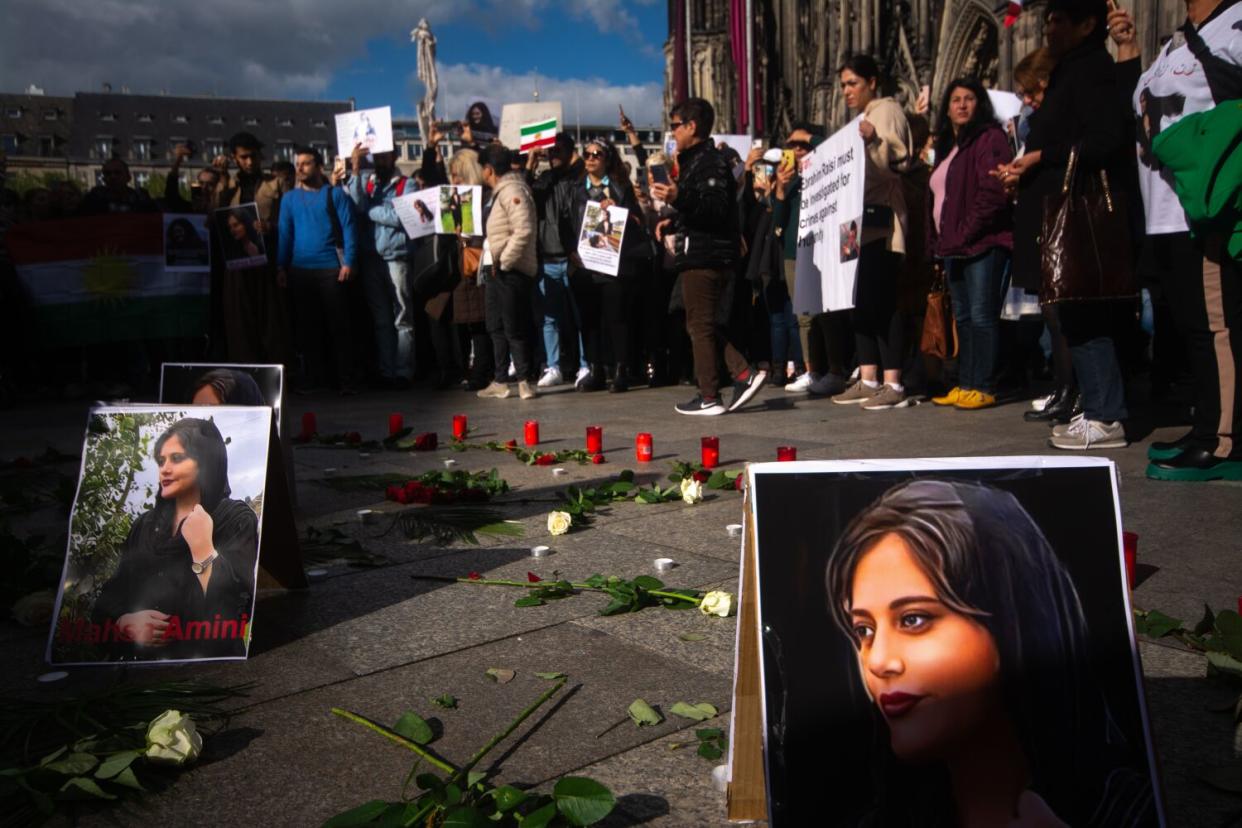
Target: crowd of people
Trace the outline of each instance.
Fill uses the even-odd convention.
[[[636,386],[693,385],[698,393],[675,410],[686,415],[718,415],[744,407],[767,384],[869,411],[892,411],[928,399],[937,406],[971,412],[1023,397],[1031,380],[1052,380],[1053,392],[1032,401],[1023,418],[1053,425],[1048,443],[1061,450],[1126,447],[1127,378],[1149,371],[1151,396],[1159,399],[1188,374],[1193,391],[1193,430],[1177,441],[1149,446],[1149,475],[1172,480],[1242,479],[1242,447],[1232,437],[1242,409],[1236,386],[1242,306],[1237,237],[1228,214],[1190,217],[1174,186],[1174,166],[1157,155],[1161,131],[1242,93],[1242,1],[1187,0],[1188,21],[1144,69],[1130,14],[1101,0],[1051,0],[1043,11],[1046,45],[1018,61],[1013,74],[1023,113],[1003,124],[980,78],[949,81],[937,108],[923,96],[908,107],[889,95],[877,61],[861,53],[844,59],[835,78],[865,147],[865,212],[842,241],[842,255],[858,261],[854,308],[843,312],[795,313],[801,162],[827,135],[822,125],[798,122],[786,135],[757,140],[747,157],[709,139],[717,125],[711,103],[692,97],[671,108],[669,152],[647,152],[622,111],[634,165],[604,137],[578,145],[563,131],[551,147],[521,155],[501,145],[487,105],[474,103],[461,124],[437,126],[414,176],[401,176],[392,153],[369,154],[361,145],[329,171],[315,149],[299,147],[294,164],[264,171],[261,143],[245,132],[231,138],[228,156],[199,172],[188,201],[180,196],[175,168],[162,204],[132,186],[124,160],[105,163],[103,184],[82,197],[67,187],[4,195],[5,220],[130,211],[206,212],[254,202],[268,261],[246,270],[215,270],[216,355],[234,362],[288,362],[296,391],[400,389],[425,378],[436,390],[463,388],[485,398],[536,397],[542,389],[571,384],[580,392],[625,392]],[[1049,206],[1071,181],[1095,182],[1122,217],[1121,231],[1093,248],[1125,253],[1097,264],[1116,288],[1087,298],[1050,293]],[[459,235],[409,239],[392,203],[405,192],[442,185],[482,187],[479,234],[462,234],[462,198],[449,206]],[[577,254],[584,216],[591,203],[627,209],[616,275],[592,270]],[[943,281],[951,300],[955,354],[920,349],[930,286]],[[191,150],[178,147],[177,168]]]

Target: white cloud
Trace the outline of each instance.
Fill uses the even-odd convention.
[[[446,119],[462,118],[470,104],[478,100],[484,100],[497,118],[504,103],[531,101],[537,83],[541,101],[561,101],[567,127],[571,128],[579,119],[583,124],[610,125],[618,123],[618,105],[623,106],[628,116],[639,126],[655,125],[662,122],[663,88],[661,83],[617,85],[599,77],[577,78],[552,78],[530,72],[516,74],[499,67],[479,64],[452,64],[439,67],[439,100],[437,116]],[[411,97],[421,97],[422,89],[411,73]]]
[[[625,4],[645,0],[351,0],[347,4],[334,0],[215,0],[205,3],[200,0],[5,0],[5,23],[0,34],[0,75],[12,91],[34,82],[52,95],[98,90],[103,82],[145,93],[205,94],[292,98],[322,95],[342,67],[365,55],[367,41],[385,37],[403,41],[421,16],[432,21],[433,28],[466,20],[484,30],[539,29],[540,15],[561,10],[592,23],[602,33],[629,38],[639,35],[637,24]],[[531,38],[532,54],[541,45]]]

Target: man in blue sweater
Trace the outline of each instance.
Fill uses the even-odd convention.
[[[300,393],[312,393],[325,385],[326,348],[330,348],[336,364],[336,382],[342,395],[356,394],[358,389],[353,357],[348,285],[357,261],[356,231],[353,204],[344,191],[327,184],[322,171],[322,158],[316,149],[299,146],[295,152],[297,187],[283,197],[280,210],[277,259],[279,283],[290,288],[296,334],[303,361],[302,381],[294,390]]]

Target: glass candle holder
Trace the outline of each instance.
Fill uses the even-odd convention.
[[[716,436],[705,436],[701,438],[701,462],[704,468],[709,469],[716,468],[719,463],[719,438]]]
[[[302,426],[301,437],[308,438],[317,433],[317,420],[314,412],[305,412],[302,416]]]
[[[539,444],[540,440],[539,423],[535,420],[529,420],[524,423],[524,444],[529,447],[535,446]]]
[[[797,460],[797,448],[793,446],[779,446],[776,451],[777,455],[777,460],[781,462],[789,462]]]
[[[403,417],[401,413],[393,413],[389,415],[388,422],[388,432],[390,436],[399,433],[404,428]]]
[[[1128,587],[1132,590],[1136,587],[1137,549],[1139,536],[1135,532],[1123,531],[1123,550]]]
[[[653,436],[649,433],[640,433],[636,435],[635,442],[636,460],[643,463],[650,462],[653,458]]]
[[[602,426],[588,426],[586,429],[586,437],[585,446],[588,453],[593,455],[602,452],[602,439],[603,431]]]
[[[464,440],[468,433],[468,419],[466,414],[458,414],[453,416],[452,421],[452,430],[453,438],[457,440]]]

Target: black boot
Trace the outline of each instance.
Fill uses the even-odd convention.
[[[629,372],[627,367],[623,364],[618,364],[615,368],[615,372],[612,382],[609,387],[610,393],[622,393],[629,390]]]
[[[577,390],[581,392],[591,392],[603,390],[606,384],[603,365],[593,364],[590,367],[590,374],[581,383],[577,385]]]
[[[1072,405],[1075,394],[1071,388],[1065,387],[1058,387],[1043,409],[1039,411],[1030,410],[1024,413],[1024,420],[1028,422],[1046,422],[1056,420],[1064,407]]]

